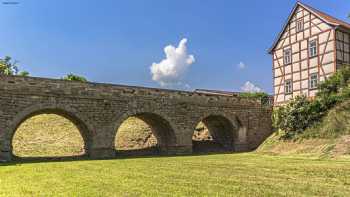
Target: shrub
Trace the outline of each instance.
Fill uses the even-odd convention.
[[[64,80],[73,81],[87,82],[87,79],[84,77],[72,74],[68,74],[67,76],[63,77]]]
[[[339,102],[343,101],[345,99],[350,97],[350,90],[349,86],[350,82],[350,70],[349,66],[345,66],[334,74],[322,83],[319,86],[319,91],[318,91],[316,99],[320,102],[322,108],[326,111],[331,108],[336,104]]]
[[[318,111],[320,110],[319,103],[308,100],[306,96],[297,96],[286,105],[278,108],[274,111],[273,120],[275,127],[285,132],[284,133],[283,138],[291,138],[303,132],[306,128],[310,126],[319,119],[319,115]]]
[[[243,92],[245,93],[240,93],[239,96],[243,98],[254,98],[260,100],[263,105],[268,105],[270,101],[270,97],[267,93],[263,92]]]
[[[30,75],[29,72],[25,71],[22,71],[17,74],[20,76],[26,77]]]

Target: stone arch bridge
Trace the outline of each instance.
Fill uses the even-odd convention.
[[[271,132],[271,107],[263,106],[259,101],[248,99],[243,99],[233,95],[227,95],[148,88],[106,84],[77,82],[40,78],[12,76],[0,76],[0,160],[10,161],[13,157],[12,148],[12,139],[16,130],[22,122],[31,117],[43,113],[51,113],[60,115],[72,121],[80,131],[85,143],[86,154],[91,158],[115,158],[115,138],[117,129],[127,117],[135,116],[143,120],[150,126],[158,141],[160,149],[163,154],[192,154],[192,135],[197,124],[202,121],[206,124],[211,134],[229,150],[234,151],[249,151],[258,147]]]

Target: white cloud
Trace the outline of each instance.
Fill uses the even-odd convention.
[[[156,81],[163,87],[169,87],[178,86],[178,87],[182,86],[187,89],[189,88],[189,85],[182,82],[183,78],[191,65],[195,62],[194,56],[187,53],[187,39],[185,38],[180,41],[180,42],[177,48],[172,45],[169,45],[164,48],[164,52],[167,57],[158,63],[153,63],[150,68],[152,76],[152,80]]]
[[[247,81],[241,88],[242,91],[245,92],[262,92],[263,90],[261,88],[249,81]]]
[[[242,69],[246,68],[246,64],[242,62],[241,62],[236,66],[240,69]]]

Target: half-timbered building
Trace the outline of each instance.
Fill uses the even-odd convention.
[[[317,91],[318,84],[334,73],[338,69],[345,65],[350,63],[350,24],[335,18],[325,13],[302,3],[297,2],[286,22],[282,30],[279,34],[273,45],[269,50],[273,60],[273,73],[274,101],[275,105],[280,105],[286,102],[295,96],[303,94],[309,97],[314,97]]]

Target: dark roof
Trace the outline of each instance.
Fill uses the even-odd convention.
[[[286,28],[294,13],[297,9],[300,6],[312,13],[321,19],[321,20],[330,25],[337,28],[338,27],[342,27],[350,30],[350,24],[346,22],[329,15],[310,6],[302,3],[301,2],[297,2],[283,27],[281,32],[278,35],[272,46],[269,50],[268,52],[271,53],[277,45],[277,44],[284,32]]]
[[[329,15],[325,13],[310,6],[303,4],[302,4],[305,8],[309,8],[308,9],[313,11],[319,15],[319,17],[325,19],[325,22],[327,22],[332,25],[337,26],[342,26],[342,27],[350,29],[350,24],[346,22]]]

